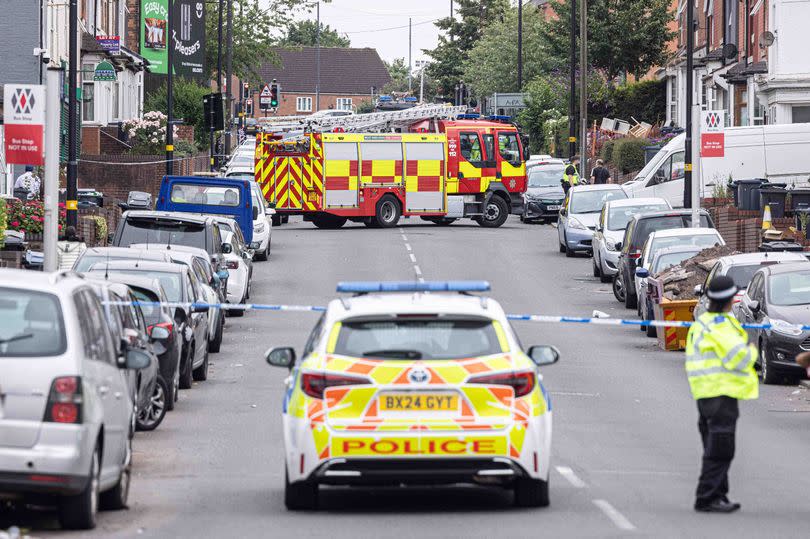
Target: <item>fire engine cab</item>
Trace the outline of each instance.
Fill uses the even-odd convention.
[[[459,117],[462,107],[425,106],[396,112],[367,114],[328,119],[324,125],[307,125],[301,133],[284,139],[279,134],[263,133],[257,139],[255,176],[268,202],[273,203],[280,214],[301,214],[319,228],[339,228],[348,221],[361,222],[371,227],[394,227],[402,216],[417,216],[440,225],[449,224],[460,218],[471,218],[484,227],[500,227],[511,213],[522,214],[523,194],[526,189],[526,148],[516,127],[508,122]]]

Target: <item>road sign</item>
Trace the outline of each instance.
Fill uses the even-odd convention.
[[[724,157],[724,140],[725,110],[712,110],[710,111],[701,111],[700,134],[701,132],[701,147],[700,156],[708,158],[713,157]]]
[[[269,84],[265,84],[260,94],[259,99],[260,110],[266,111],[271,109],[271,92]]]
[[[45,116],[45,85],[29,85],[7,84],[4,87],[4,118],[6,162],[10,164],[31,165],[44,165],[44,154],[43,139]]]

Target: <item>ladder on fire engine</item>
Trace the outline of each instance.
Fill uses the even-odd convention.
[[[467,106],[427,105],[423,105],[401,110],[339,116],[293,116],[279,117],[269,121],[261,122],[265,131],[280,133],[304,130],[318,132],[330,131],[340,128],[346,132],[388,131],[406,128],[420,121],[435,119],[454,119],[467,111]]]

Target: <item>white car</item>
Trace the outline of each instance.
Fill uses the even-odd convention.
[[[273,217],[276,213],[273,208],[268,207],[261,190],[261,187],[255,182],[250,182],[253,208],[253,240],[250,247],[255,251],[254,256],[254,260],[261,261],[266,261],[270,257],[273,222]]]
[[[593,235],[592,245],[593,255],[593,275],[600,278],[601,282],[605,283],[610,282],[618,270],[618,260],[620,252],[616,247],[617,243],[622,241],[627,225],[635,214],[664,209],[670,209],[670,205],[662,198],[638,198],[634,199],[617,199],[606,201],[601,213]]]
[[[290,510],[317,508],[320,485],[382,485],[421,484],[428,478],[431,485],[466,483],[514,489],[517,506],[548,506],[552,419],[549,396],[539,367],[557,362],[560,353],[552,346],[531,346],[525,353],[501,306],[494,300],[471,295],[489,290],[489,282],[366,282],[338,284],[338,291],[358,295],[331,301],[314,328],[298,362],[293,348],[274,348],[265,353],[268,364],[291,369],[282,411],[285,454],[285,504]]]
[[[240,304],[245,302],[249,298],[250,292],[250,269],[246,260],[250,255],[241,249],[240,242],[235,241],[233,232],[223,231],[222,234],[223,244],[230,245],[230,251],[224,254],[229,275],[227,289],[227,298],[229,303],[234,304]],[[241,316],[245,313],[243,310],[233,309],[228,312],[232,315]]]

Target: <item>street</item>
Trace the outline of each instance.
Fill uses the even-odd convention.
[[[514,509],[508,492],[481,488],[329,489],[316,513],[285,511],[281,405],[285,372],[268,367],[261,355],[270,346],[292,345],[300,353],[317,314],[253,311],[240,318],[229,318],[221,353],[212,357],[210,380],[182,393],[177,408],[156,432],[139,433],[135,439],[135,464],[129,510],[100,513],[97,530],[81,533],[81,537],[530,537],[597,537],[633,535],[663,537],[806,537],[807,518],[802,458],[810,444],[808,392],[795,386],[760,386],[760,400],[741,403],[736,456],[731,469],[731,494],[743,507],[734,515],[700,514],[692,509],[701,453],[696,410],[683,372],[683,352],[663,352],[635,327],[619,328],[578,324],[558,325],[518,322],[515,326],[524,346],[547,343],[560,347],[562,361],[544,371],[554,410],[550,508]],[[492,294],[508,312],[589,316],[596,309],[617,317],[636,317],[613,299],[610,286],[591,276],[591,263],[585,255],[570,259],[557,252],[556,230],[549,225],[521,225],[514,216],[504,227],[486,230],[466,220],[445,228],[406,218],[394,229],[372,229],[352,224],[340,230],[318,230],[296,218],[275,231],[270,262],[255,266],[251,302],[323,305],[335,296],[335,284],[341,280],[486,279],[492,283]],[[12,525],[30,528],[33,536],[64,537],[52,513],[32,511],[0,516],[0,530]]]

